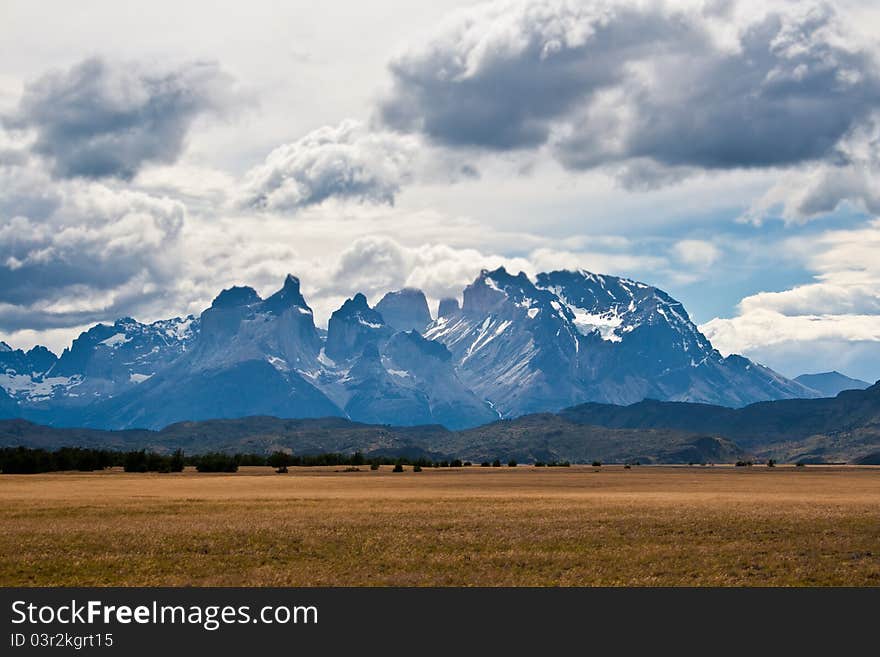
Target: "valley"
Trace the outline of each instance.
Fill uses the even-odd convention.
[[[284,476],[268,468],[243,468],[236,474],[126,474],[116,471],[88,474],[0,475],[0,586],[502,586],[660,585],[733,586],[825,585],[858,586],[880,584],[880,544],[876,516],[880,500],[880,469],[869,467],[697,467],[445,468],[395,473],[387,465],[376,471],[343,472],[341,468],[293,468]]]

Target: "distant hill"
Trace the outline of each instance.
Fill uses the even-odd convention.
[[[542,413],[523,416],[513,420],[504,420],[477,428],[436,437],[433,444],[441,450],[459,454],[474,461],[483,461],[498,457],[503,459],[514,458],[519,462],[552,461],[566,460],[575,463],[589,463],[595,460],[613,463],[639,462],[643,464],[660,463],[728,463],[749,457],[747,452],[731,441],[716,436],[663,429],[631,430],[582,425],[556,414]]]
[[[847,390],[832,398],[787,400],[757,403],[738,409],[709,405],[648,400],[627,406],[587,403],[564,410],[559,414],[573,422],[592,425],[632,429],[666,429],[698,432],[722,436],[760,455],[784,460],[851,461],[873,451],[880,451],[880,382],[864,390]]]
[[[738,409],[694,403],[645,401],[627,406],[593,403],[581,404],[556,413],[536,413],[454,432],[439,425],[395,426],[354,422],[343,418],[285,419],[263,416],[175,423],[159,431],[146,430],[108,431],[88,429],[64,429],[42,426],[18,419],[0,421],[0,446],[58,447],[63,446],[106,447],[117,449],[153,449],[164,453],[180,447],[190,454],[212,451],[267,453],[281,449],[300,454],[361,451],[367,454],[387,456],[401,455],[474,460],[513,459],[522,462],[564,460],[581,463],[594,461],[655,463],[730,462],[754,455],[786,462],[863,462],[875,460],[880,452],[880,382],[865,390],[847,390],[832,398],[762,402]]]
[[[66,445],[123,450],[148,449],[166,453],[178,448],[192,454],[214,451],[249,453],[267,453],[277,450],[289,450],[299,455],[331,452],[352,453],[357,451],[376,456],[423,456],[435,459],[459,458],[476,462],[498,459],[523,462],[544,461],[568,461],[577,463],[637,461],[643,463],[728,462],[745,457],[747,453],[731,442],[720,438],[667,430],[627,430],[579,425],[552,414],[538,414],[507,421],[501,421],[472,430],[454,432],[437,425],[402,427],[362,424],[339,418],[289,420],[270,417],[254,417],[179,423],[158,431],[141,430],[111,431],[46,427],[21,420],[0,420],[0,446],[25,446],[52,449]]]
[[[802,374],[793,380],[822,394],[822,396],[833,397],[845,390],[863,390],[869,388],[871,384],[864,381],[846,376],[836,371],[813,374]]]

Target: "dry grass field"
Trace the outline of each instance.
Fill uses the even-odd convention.
[[[235,475],[102,473],[0,476],[0,586],[99,585],[565,585],[880,585],[880,469],[865,467],[691,468],[677,467],[467,468],[395,473],[386,465],[379,472],[334,472],[334,468],[293,469],[285,476],[266,468],[244,468]]]

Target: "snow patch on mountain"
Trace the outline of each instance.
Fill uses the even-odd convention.
[[[115,347],[125,343],[130,342],[132,338],[125,335],[125,333],[117,333],[112,336],[104,340],[100,341],[99,344],[110,347]]]

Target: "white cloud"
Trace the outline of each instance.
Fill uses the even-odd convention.
[[[673,252],[678,261],[699,271],[703,271],[709,268],[713,265],[720,259],[722,254],[720,249],[714,243],[703,240],[688,239],[676,242],[673,246]]]
[[[311,132],[295,142],[279,146],[267,156],[265,162],[249,171],[246,177],[241,202],[243,206],[257,209],[292,212],[304,207],[318,204],[330,198],[339,198],[390,204],[403,184],[411,179],[417,151],[417,138],[410,136],[400,136],[390,132],[373,132],[357,121],[347,120],[336,126],[327,126]]]
[[[830,340],[845,342],[880,341],[880,317],[873,315],[842,314],[838,315],[827,314],[821,315],[804,314],[792,316],[761,308],[752,310],[733,319],[714,319],[699,327],[721,353],[750,353],[759,348],[787,343],[808,343],[813,341]]]
[[[860,229],[830,231],[809,240],[793,238],[778,248],[802,251],[808,264],[816,273],[814,282],[777,292],[763,292],[748,296],[739,303],[737,316],[730,318],[715,318],[700,327],[718,349],[725,353],[763,354],[763,358],[772,359],[782,353],[791,362],[794,350],[799,350],[803,362],[809,361],[812,355],[821,351],[827,353],[833,344],[841,358],[858,345],[877,344],[871,366],[875,377],[880,366],[880,257],[880,220],[873,220]]]

